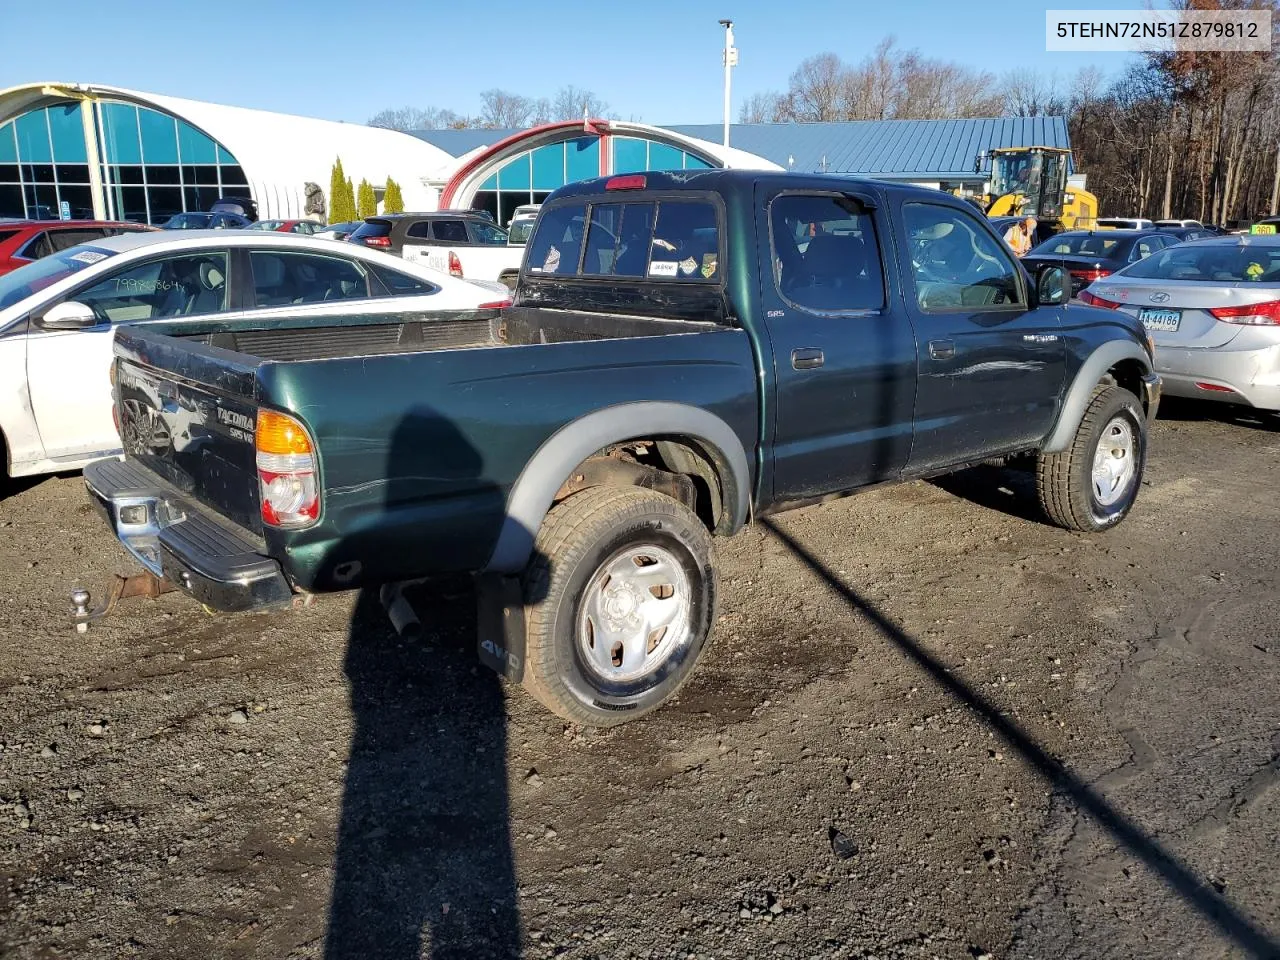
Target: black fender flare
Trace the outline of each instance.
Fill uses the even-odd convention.
[[[1066,393],[1056,423],[1041,449],[1046,453],[1064,452],[1069,447],[1095,388],[1110,369],[1120,362],[1126,360],[1134,360],[1140,363],[1146,375],[1151,373],[1151,357],[1142,346],[1135,342],[1126,340],[1114,340],[1099,345],[1085,360]]]
[[[701,446],[717,466],[721,482],[725,520],[720,527],[727,532],[736,532],[748,521],[751,478],[746,451],[736,433],[724,420],[702,408],[674,402],[643,401],[615,405],[591,412],[563,426],[540,446],[511,487],[499,536],[484,570],[491,572],[514,574],[524,569],[532,553],[537,532],[551,507],[555,495],[576,466],[604,447],[627,440],[670,436],[688,438]]]

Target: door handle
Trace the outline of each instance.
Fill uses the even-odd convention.
[[[946,360],[953,359],[955,355],[955,349],[954,342],[949,340],[933,340],[928,343],[930,357],[934,360]]]
[[[824,353],[818,348],[797,348],[792,351],[791,358],[793,369],[798,370],[818,368],[824,365]]]

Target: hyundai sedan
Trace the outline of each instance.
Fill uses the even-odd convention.
[[[1155,341],[1155,368],[1163,379],[1165,394],[1235,403],[1267,410],[1280,410],[1280,236],[1227,236],[1183,243],[1163,250],[1108,277],[1098,279],[1078,295],[1081,301],[1094,306],[1120,310],[1138,317]]]

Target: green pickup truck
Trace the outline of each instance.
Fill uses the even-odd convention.
[[[935,475],[992,458],[1033,455],[1042,505],[1050,520],[1070,529],[1100,532],[1125,518],[1139,489],[1159,388],[1145,331],[1129,315],[1066,303],[1062,270],[1049,267],[1033,282],[981,215],[943,192],[870,181],[736,170],[623,175],[566,186],[542,206],[510,307],[496,317],[414,321],[365,315],[318,323],[212,321],[206,326],[122,328],[116,337],[115,401],[126,457],[87,468],[87,488],[120,540],[140,562],[213,608],[233,611],[283,603],[300,593],[342,590],[465,572],[479,575],[481,657],[566,719],[597,725],[620,723],[658,707],[686,680],[713,630],[717,592],[713,537],[733,535],[759,515],[881,483]]]

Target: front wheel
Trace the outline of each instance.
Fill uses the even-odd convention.
[[[564,719],[587,725],[611,726],[642,716],[666,702],[688,678],[708,638],[715,615],[716,580],[710,534],[692,511],[668,496],[636,488],[599,487],[586,490],[559,504],[548,516],[537,536],[534,556],[525,575],[526,613],[525,687],[542,704]]]
[[[1067,529],[1088,532],[1102,531],[1116,525],[1128,514],[1136,499],[1144,470],[1147,447],[1146,419],[1138,399],[1130,392],[1114,385],[1103,384],[1096,387],[1070,446],[1065,451],[1040,455],[1037,467],[1037,490],[1042,508],[1053,523]]]

